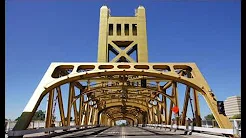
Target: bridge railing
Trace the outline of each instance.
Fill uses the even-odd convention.
[[[34,129],[45,128],[45,121],[37,120],[33,121],[31,121],[27,129]],[[5,131],[6,133],[14,128],[15,125],[17,121],[11,121],[7,120],[9,121],[5,121]],[[59,127],[63,125],[62,124],[61,121],[55,121],[54,123],[55,127]],[[75,122],[73,121],[71,121],[70,124],[70,126],[75,126]]]
[[[233,129],[229,129],[217,128],[212,128],[200,127],[196,127],[196,125],[193,129],[193,131],[203,132],[207,132],[212,133],[226,135],[236,135],[241,136],[241,129],[237,123],[238,122],[234,121]],[[145,124],[145,126],[150,127],[154,127],[158,128],[156,127],[163,128],[171,128],[171,125],[159,124]],[[176,124],[172,126],[174,127],[172,128],[176,128],[180,130],[186,130],[186,126],[180,126],[182,125],[177,126]],[[138,126],[143,127],[143,124],[138,124]],[[191,126],[190,127],[191,129]]]
[[[12,130],[8,131],[8,136],[23,136],[29,134],[39,133],[44,132],[50,132],[58,130],[66,130],[66,131],[71,129],[74,128],[78,129],[87,128],[91,128],[98,127],[101,125],[79,125],[75,126],[68,126],[58,127],[42,128],[37,129],[23,130],[18,130],[14,131]]]

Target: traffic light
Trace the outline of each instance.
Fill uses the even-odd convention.
[[[141,86],[142,88],[146,88],[147,87],[146,83],[146,79],[141,79]]]
[[[219,114],[225,114],[224,103],[223,101],[217,101],[217,106]]]

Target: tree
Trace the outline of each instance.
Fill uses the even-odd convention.
[[[45,111],[40,110],[36,112],[33,117],[32,120],[40,120],[44,121],[45,119]]]
[[[121,123],[121,124],[118,125],[120,126],[126,126],[126,124],[125,123]]]
[[[45,119],[45,111],[39,110],[34,114],[34,115],[32,119],[33,120],[40,120],[44,121]],[[14,120],[17,121],[21,118],[19,117]]]
[[[17,121],[21,118],[19,117],[14,120]]]
[[[235,115],[229,119],[241,119],[241,114],[237,114]]]
[[[211,120],[215,119],[213,115],[214,114],[209,114],[206,116],[205,117],[206,120]]]

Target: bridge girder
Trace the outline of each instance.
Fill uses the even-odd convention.
[[[126,106],[121,106],[115,107],[116,106],[109,108],[108,107],[105,111],[104,109],[104,114],[108,114],[109,116],[113,118],[117,116],[129,116],[127,115],[134,117],[140,116],[144,111],[143,112],[140,108],[136,107]],[[125,108],[123,112],[122,109],[122,108]]]

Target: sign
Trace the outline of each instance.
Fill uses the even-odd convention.
[[[176,106],[175,105],[172,109],[173,112],[177,114],[179,112],[179,108]]]

